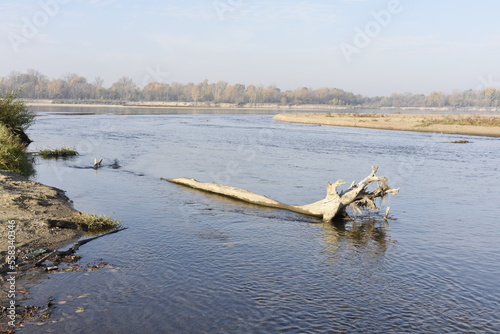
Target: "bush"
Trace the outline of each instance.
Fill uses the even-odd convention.
[[[32,163],[26,153],[26,149],[24,145],[22,145],[18,138],[16,138],[6,126],[0,123],[0,170],[6,170],[18,173],[27,176],[32,176],[35,172]]]
[[[35,113],[29,110],[24,100],[18,99],[17,93],[7,93],[2,97],[0,97],[0,123],[4,124],[10,131],[16,130],[20,130],[24,131],[35,122]]]

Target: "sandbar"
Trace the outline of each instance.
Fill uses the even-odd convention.
[[[387,130],[410,131],[442,133],[453,134],[483,136],[500,137],[500,115],[475,115],[453,114],[372,114],[350,113],[281,113],[272,118],[279,121],[298,123],[350,127],[366,128]]]

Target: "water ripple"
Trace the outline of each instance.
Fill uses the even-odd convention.
[[[87,142],[90,132],[96,139],[92,152],[84,152],[70,163],[38,161],[39,180],[66,190],[79,210],[115,215],[129,228],[120,234],[99,239],[80,248],[86,260],[104,258],[118,268],[113,271],[96,271],[88,274],[70,273],[58,274],[31,289],[35,300],[42,301],[52,295],[60,302],[71,296],[88,294],[88,298],[59,304],[54,316],[66,319],[40,328],[31,325],[26,332],[221,333],[498,333],[500,329],[499,263],[496,189],[500,189],[500,181],[492,176],[500,159],[497,140],[476,137],[471,145],[448,145],[449,135],[379,131],[362,129],[279,124],[262,115],[158,115],[140,116],[83,115],[67,116],[48,115],[30,129],[30,135],[49,147]],[[203,181],[219,181],[258,192],[287,203],[306,204],[324,196],[324,183],[341,178],[351,180],[363,178],[372,163],[380,164],[380,174],[388,176],[391,186],[402,187],[401,195],[390,200],[392,220],[386,225],[376,213],[345,224],[324,224],[315,219],[284,211],[260,208],[203,194],[160,181],[160,177],[194,177]],[[85,166],[95,155],[119,159],[122,169],[104,168],[100,173],[72,166]],[[75,317],[75,307],[81,307],[85,301],[85,313]]]

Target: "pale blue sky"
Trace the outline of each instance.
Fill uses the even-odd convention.
[[[140,86],[153,80],[165,82],[199,82],[207,78],[210,82],[222,80],[232,83],[276,85],[282,89],[335,87],[366,95],[388,95],[394,92],[428,93],[435,90],[452,91],[478,88],[486,83],[500,88],[500,0],[444,0],[440,1],[420,0],[331,0],[312,1],[186,0],[182,1],[156,0],[0,0],[0,76],[6,76],[12,71],[25,71],[31,68],[36,69],[52,78],[58,78],[70,72],[85,76],[91,82],[99,75],[107,87],[124,75],[130,77]]]

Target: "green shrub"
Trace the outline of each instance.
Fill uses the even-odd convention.
[[[35,119],[35,113],[30,110],[26,105],[25,101],[18,99],[17,93],[7,93],[2,97],[0,97],[0,123],[4,124],[9,130],[20,130],[25,131],[28,127],[34,123]]]
[[[25,146],[21,144],[18,138],[14,136],[6,126],[0,123],[0,170],[6,170],[18,173],[27,176],[32,176],[35,172],[32,163],[27,154]]]

